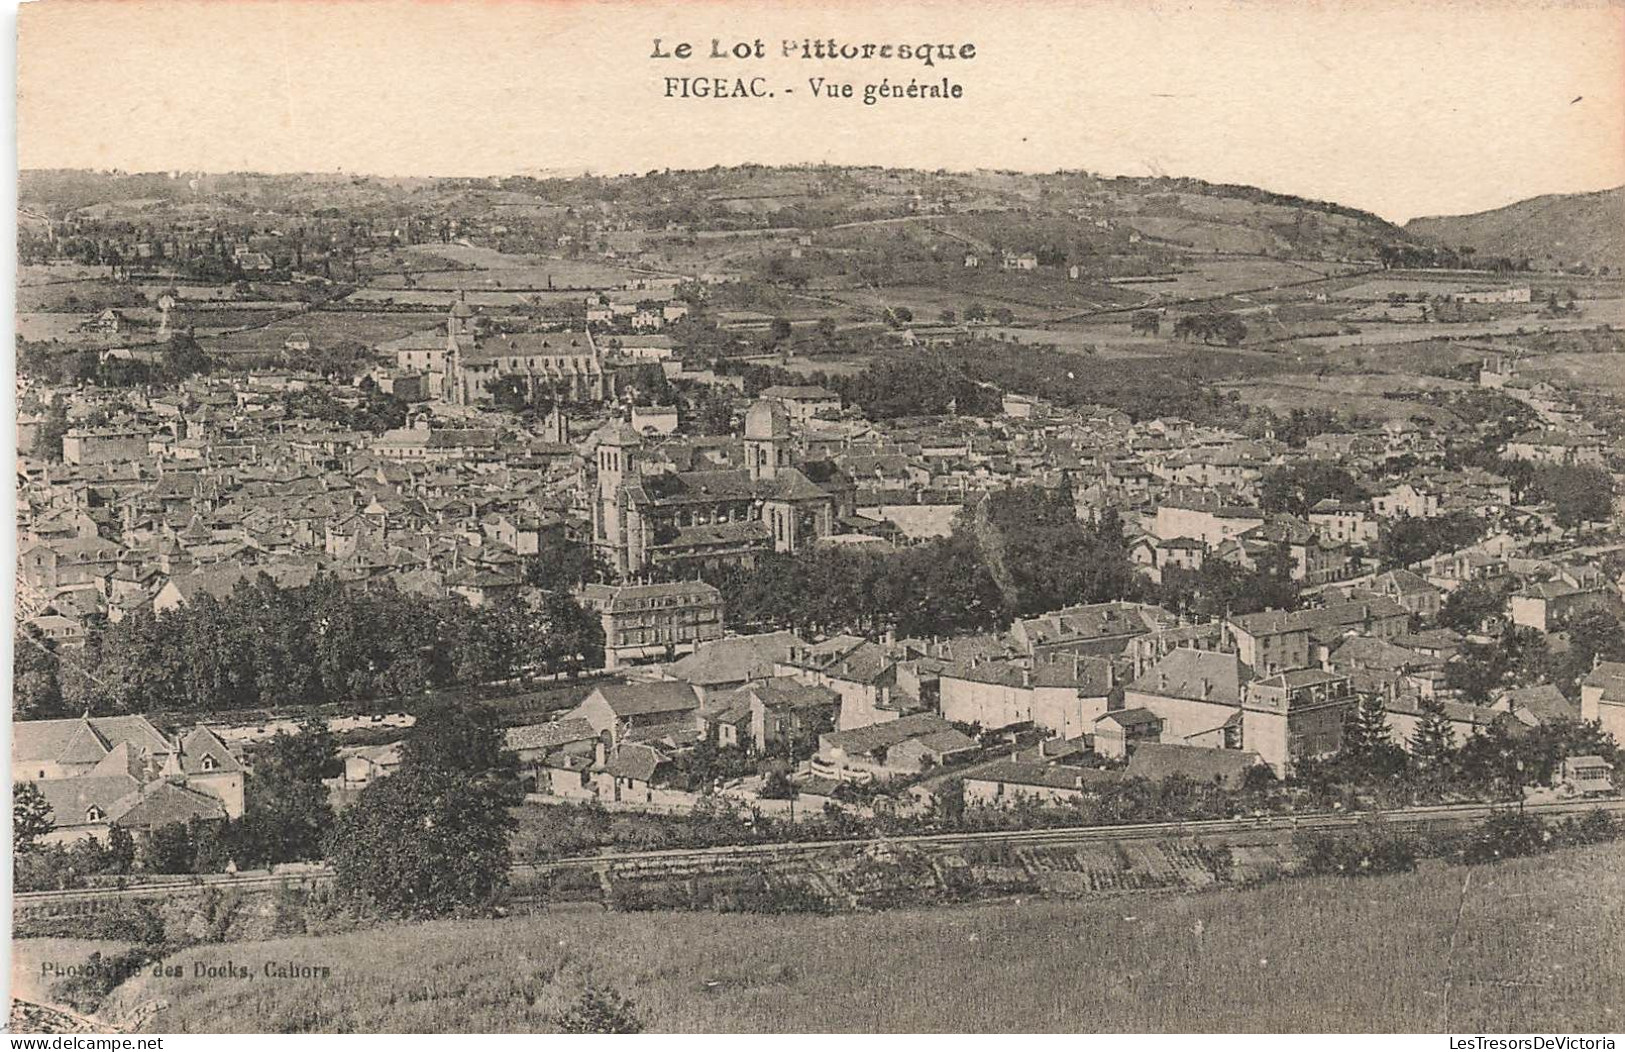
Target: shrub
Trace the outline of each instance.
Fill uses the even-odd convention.
[[[1353,834],[1321,834],[1310,841],[1304,864],[1304,872],[1313,875],[1331,875],[1353,877],[1409,872],[1416,868],[1417,848],[1410,838],[1389,829],[1379,821],[1365,823]]]
[[[97,1010],[109,993],[148,964],[158,959],[159,955],[146,948],[138,947],[105,958],[100,952],[92,953],[85,963],[77,968],[75,973],[52,984],[50,991],[53,1000],[66,1004],[80,1013],[89,1014]]]
[[[1482,823],[1468,840],[1462,852],[1462,861],[1468,864],[1485,864],[1508,858],[1524,857],[1542,853],[1554,846],[1554,836],[1539,818],[1515,812],[1507,812],[1490,816]]]
[[[1620,837],[1619,825],[1612,814],[1606,811],[1596,810],[1582,816],[1568,818],[1561,824],[1557,832],[1557,838],[1565,846],[1581,846],[1609,842]]]
[[[610,988],[589,983],[575,1002],[557,1016],[555,1021],[562,1032],[582,1034],[631,1034],[643,1032],[643,1025],[636,1015],[634,1002]]]
[[[129,940],[148,946],[158,946],[166,941],[166,927],[158,902],[141,900],[124,900],[112,904],[109,908],[86,919],[75,933],[85,938],[116,941]]]

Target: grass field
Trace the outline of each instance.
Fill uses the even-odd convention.
[[[1625,975],[1625,846],[1617,844],[1474,869],[1463,906],[1464,868],[1433,864],[1415,874],[1358,881],[1306,878],[1238,892],[1022,902],[830,917],[587,912],[389,927],[335,936],[196,948],[175,956],[187,979],[132,979],[103,1007],[105,1017],[160,998],[170,1004],[150,1026],[167,1031],[543,1031],[589,978],[630,996],[647,1028],[662,1031],[872,1031],[1605,1032],[1619,1030],[1625,1011],[1617,995]],[[260,973],[264,961],[290,961],[333,969],[326,980],[196,980],[193,964],[229,960]]]

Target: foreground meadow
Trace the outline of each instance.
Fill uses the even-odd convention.
[[[1616,995],[1625,977],[1625,846],[1615,844],[1469,870],[1435,863],[1414,874],[1364,880],[1304,879],[1236,892],[1019,902],[835,917],[573,912],[495,920],[391,926],[342,935],[197,947],[169,958],[184,978],[130,980],[99,1013],[107,1019],[160,999],[169,1004],[149,1026],[171,1032],[384,1031],[532,1031],[553,1029],[555,1016],[590,982],[629,996],[644,1027],[659,1031],[882,1031],[1617,1032],[1625,1012]],[[265,961],[332,969],[327,979],[267,979]],[[198,963],[218,969],[233,961],[254,978],[194,978]]]

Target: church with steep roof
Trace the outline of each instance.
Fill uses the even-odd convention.
[[[745,467],[689,471],[651,470],[643,437],[624,424],[613,425],[601,435],[596,456],[597,494],[594,516],[594,540],[601,553],[623,578],[645,576],[655,569],[693,572],[725,565],[752,566],[763,553],[801,551],[835,531],[835,498],[792,464],[792,441],[788,417],[778,402],[757,401],[746,414],[744,432]]]

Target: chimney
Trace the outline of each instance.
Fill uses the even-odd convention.
[[[1031,688],[1033,684],[1033,673],[1031,668],[1027,667],[1022,667],[1022,684],[1023,688]]]
[[[1212,689],[1212,682],[1206,677],[1201,678],[1201,696],[1204,700],[1211,697]]]
[[[594,752],[595,765],[602,766],[607,762],[607,752],[605,742],[601,739],[595,743]]]

